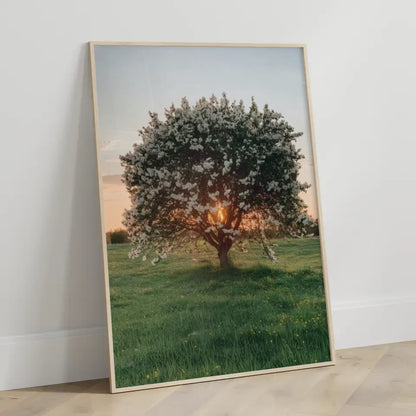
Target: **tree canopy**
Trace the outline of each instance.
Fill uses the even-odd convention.
[[[301,152],[296,146],[296,139],[303,134],[294,131],[281,114],[271,109],[266,104],[261,112],[253,100],[247,111],[242,101],[230,102],[224,93],[220,100],[213,96],[209,99],[202,98],[192,107],[184,97],[179,107],[172,106],[166,110],[162,120],[157,113],[150,113],[150,122],[138,132],[144,143],[134,145],[133,150],[120,157],[124,171],[123,178],[131,199],[131,208],[125,212],[125,223],[133,246],[131,256],[145,259],[149,252],[157,253],[153,265],[166,256],[167,252],[201,238],[216,249],[222,268],[228,264],[228,253],[233,244],[248,234],[260,242],[266,254],[273,262],[277,261],[275,253],[267,238],[267,230],[278,228],[294,235],[300,233],[310,219],[300,195],[309,185],[298,181]]]

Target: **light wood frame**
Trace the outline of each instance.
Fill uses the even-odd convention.
[[[165,387],[236,378],[297,370],[335,365],[335,356],[332,319],[329,291],[326,254],[324,240],[324,235],[320,197],[319,177],[317,169],[316,147],[312,117],[311,98],[307,59],[306,44],[261,44],[239,43],[185,43],[163,42],[121,42],[91,41],[89,43],[92,83],[93,113],[94,119],[99,195],[101,230],[102,240],[104,276],[108,338],[110,373],[110,393],[116,393]],[[198,47],[243,47],[276,48],[299,48],[303,50],[303,55],[309,122],[310,136],[314,169],[314,176],[316,187],[316,195],[319,223],[320,243],[326,306],[330,352],[330,361],[272,369],[268,369],[238,373],[181,380],[120,388],[116,388],[113,343],[109,279],[106,235],[104,221],[103,186],[100,165],[100,155],[98,121],[98,109],[94,46],[178,46],[185,47],[189,46]]]

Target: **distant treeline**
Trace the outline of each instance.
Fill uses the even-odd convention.
[[[120,244],[129,243],[127,230],[121,229],[115,229],[117,230],[113,230],[106,233],[106,238],[107,244]]]
[[[265,229],[264,231],[267,238],[269,239],[290,238],[295,236],[289,232],[285,231],[281,229],[277,228],[278,229]],[[302,237],[315,237],[319,236],[319,224],[317,219],[308,224],[303,227]],[[243,239],[249,239],[253,237],[253,233],[245,231],[241,231],[240,236]]]
[[[106,238],[107,244],[124,244],[129,243],[127,230],[121,228],[110,231],[106,233]],[[319,230],[318,219],[307,226],[306,227],[306,235],[311,236],[319,236]],[[266,229],[266,236],[269,238],[279,238],[290,237],[290,235],[283,233],[279,230],[271,231]],[[242,238],[250,238],[250,233],[242,233]]]

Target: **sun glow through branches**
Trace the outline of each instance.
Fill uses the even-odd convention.
[[[217,215],[218,219],[220,222],[224,222],[225,217],[224,214],[224,208],[221,206],[218,207]]]

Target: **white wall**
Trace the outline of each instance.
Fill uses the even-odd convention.
[[[308,47],[310,76],[323,210],[336,347],[340,348],[406,340],[416,338],[415,222],[414,217],[416,173],[413,161],[416,155],[415,118],[416,89],[415,8],[413,1],[256,0],[164,1],[119,0],[115,1],[91,0],[53,1],[3,0],[0,5],[0,127],[1,131],[0,176],[0,389],[30,386],[106,376],[108,370],[95,163],[87,42],[93,40],[284,43],[306,43]]]

